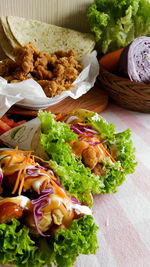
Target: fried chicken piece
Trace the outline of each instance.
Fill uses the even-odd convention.
[[[98,162],[97,153],[95,149],[91,146],[90,145],[87,149],[83,150],[82,155],[82,159],[84,164],[91,169],[95,169],[94,168],[97,164]]]
[[[77,60],[74,56],[70,56],[68,60],[68,61],[70,65],[78,70],[78,72],[81,72],[82,71],[82,67],[80,63],[79,64],[79,60],[78,62]]]
[[[17,63],[10,59],[5,59],[1,62],[0,63],[0,76],[4,77],[5,76],[10,76],[15,70],[18,66]]]
[[[79,140],[77,141],[70,142],[70,144],[72,148],[73,153],[77,156],[80,157],[82,155],[83,151],[85,151],[89,146],[90,145],[86,142],[81,140],[82,141]]]
[[[56,95],[58,87],[56,82],[54,81],[42,80],[38,80],[38,82],[42,87],[46,95],[46,96],[51,97]]]
[[[39,66],[40,65],[46,68],[47,69],[48,69],[53,66],[56,62],[57,60],[57,56],[55,54],[51,54],[40,52],[39,53],[39,54],[36,60],[35,61],[34,66],[35,68]]]
[[[40,65],[39,65],[36,70],[33,71],[33,75],[38,79],[43,80],[51,80],[53,77],[53,73],[49,70],[45,69],[44,66]]]
[[[22,70],[27,73],[32,72],[34,69],[34,54],[36,50],[36,49],[33,44],[29,42],[26,46],[22,47],[16,47],[14,52],[15,56],[15,60],[17,64],[21,66]]]
[[[68,80],[68,82],[72,83],[77,77],[79,73],[75,68],[71,67],[69,67],[68,69],[67,67],[65,74],[66,80]]]
[[[56,52],[55,53],[57,57],[68,57],[72,56],[76,57],[76,54],[74,50],[70,49],[71,50],[65,51],[61,50]]]
[[[58,51],[52,54],[45,53],[37,50],[35,46],[31,43],[29,43],[23,47],[16,47],[14,52],[15,58],[15,62],[9,59],[4,60],[0,65],[0,76],[4,77],[8,82],[13,83],[25,80],[30,78],[34,78],[42,87],[45,93],[48,97],[52,97],[59,94],[63,91],[68,90],[73,87],[72,83],[77,77],[82,69],[82,67],[76,58],[76,54],[73,50],[63,51]]]
[[[61,77],[61,79],[64,75],[65,71],[65,67],[63,65],[59,64],[58,63],[54,69],[54,76],[58,78]]]
[[[100,146],[89,146],[88,148],[83,151],[82,156],[83,161],[85,165],[92,169],[94,169],[97,164],[102,162],[106,156],[105,152],[104,152]]]
[[[29,72],[29,74],[22,71],[17,71],[19,72],[16,72],[12,75],[8,76],[4,76],[4,77],[7,81],[11,83],[15,83],[16,80],[18,82],[21,81],[28,79],[33,77],[32,76]]]
[[[103,165],[100,163],[96,163],[98,164],[94,167],[93,172],[97,175],[101,175],[99,176],[104,175],[107,173],[102,169]]]
[[[0,224],[2,223],[6,223],[11,221],[13,218],[20,219],[18,218],[22,217],[23,211],[23,207],[22,209],[19,205],[15,204],[17,203],[9,202],[9,201],[2,204],[0,204]]]

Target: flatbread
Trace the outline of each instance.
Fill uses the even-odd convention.
[[[6,55],[13,60],[14,60],[14,50],[5,34],[4,30],[3,29],[2,24],[0,24],[0,43],[1,47]]]
[[[73,30],[56,26],[51,24],[44,23],[40,21],[29,19],[13,16],[8,16],[7,21],[11,31],[14,37],[21,46],[23,46],[29,42],[32,42],[36,46],[38,50],[49,53],[55,52],[59,50],[66,50],[71,49],[75,50],[79,58],[80,58],[86,54],[90,53],[93,49],[95,45],[95,40],[92,34],[88,33],[83,33]]]
[[[14,37],[7,22],[7,20],[6,16],[1,16],[0,19],[4,32],[12,47],[15,48],[16,46],[20,46],[16,39]]]

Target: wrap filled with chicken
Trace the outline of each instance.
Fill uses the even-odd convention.
[[[11,147],[16,147],[17,144],[20,150],[33,150],[34,154],[46,160],[49,160],[50,165],[59,177],[61,184],[69,194],[80,200],[81,203],[85,203],[92,207],[92,194],[114,193],[123,182],[127,174],[135,172],[134,171],[136,164],[134,152],[135,152],[131,137],[131,130],[129,129],[119,133],[116,133],[114,125],[108,122],[98,114],[87,110],[77,110],[68,114],[62,114],[54,115],[49,112],[39,110],[38,117],[3,134],[0,138],[5,144]]]
[[[131,138],[131,132],[129,128],[123,132],[117,133],[116,134],[114,124],[109,124],[106,120],[96,113],[86,110],[77,110],[69,114],[59,114],[56,116],[48,112],[40,111],[38,115],[41,122],[41,126],[40,143],[43,149],[51,161],[54,169],[59,176],[61,183],[65,189],[79,199],[79,200],[90,204],[89,198],[90,192],[98,194],[105,193],[112,193],[116,192],[118,186],[122,184],[125,179],[126,174],[133,173],[136,165],[134,152],[135,150]],[[37,147],[39,144],[35,142],[33,149]],[[38,153],[40,155],[39,150]]]
[[[78,200],[68,194],[59,183],[59,178],[54,171],[49,162],[44,161],[39,158],[33,156],[30,151],[21,151],[17,149],[9,149],[5,148],[0,150],[0,264],[6,265],[9,264],[17,266],[44,266],[46,263],[49,267],[53,263],[57,266],[72,266],[77,256],[81,253],[86,254],[95,253],[97,248],[97,243],[96,232],[98,228],[93,220],[92,213],[89,207],[80,203]]]

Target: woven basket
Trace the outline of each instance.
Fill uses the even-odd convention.
[[[137,82],[133,82],[126,78],[120,77],[114,74],[107,71],[107,70],[100,66],[100,73],[98,77],[99,83],[101,87],[102,88],[106,90],[111,98],[119,105],[127,109],[137,111],[150,113],[150,85],[148,84]]]

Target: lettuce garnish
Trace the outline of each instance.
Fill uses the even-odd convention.
[[[97,49],[101,52],[105,53],[111,51],[113,51],[126,46],[135,38],[141,36],[149,36],[150,32],[150,0],[95,0],[93,4],[88,8],[87,14],[87,18],[91,30],[95,35],[97,43]]]
[[[101,192],[104,193],[114,193],[117,191],[117,187],[121,185],[125,179],[125,175],[129,174],[134,172],[137,163],[135,159],[135,153],[134,155],[135,149],[133,143],[131,139],[131,131],[130,129],[126,129],[125,131],[119,133],[115,133],[115,128],[113,124],[111,122],[110,124],[105,120],[103,118],[92,113],[91,116],[86,117],[85,120],[86,121],[101,134],[101,137],[106,139],[107,141],[105,144],[108,149],[111,147],[115,147],[116,151],[117,161],[115,162],[110,161],[110,158],[106,157],[103,168],[107,174],[103,176],[104,187]]]
[[[29,266],[41,267],[45,265],[49,266],[53,263],[59,267],[67,267],[72,266],[77,257],[80,253],[85,254],[95,254],[98,247],[97,239],[96,235],[98,228],[94,222],[93,217],[87,215],[73,221],[69,229],[63,229],[56,233],[53,238],[42,238],[44,237],[36,238],[29,235],[29,229],[25,226],[22,227],[18,220],[14,219],[8,224],[0,224],[0,264],[5,265],[9,264],[18,267],[31,267]]]
[[[77,136],[70,128],[66,123],[60,122],[55,121],[54,115],[48,112],[39,111],[39,117],[41,121],[41,128],[42,132],[41,137],[41,143],[44,149],[49,156],[51,160],[50,164],[53,169],[59,176],[61,185],[73,196],[80,200],[82,203],[85,202],[92,206],[92,200],[90,194],[92,192],[96,194],[100,193],[104,185],[97,175],[93,174],[90,169],[85,167],[81,160],[76,157],[71,151],[71,147],[68,142],[72,140],[77,140]]]
[[[77,140],[77,134],[75,134],[65,122],[55,122],[54,115],[49,112],[39,111],[39,117],[41,121],[41,128],[42,132],[41,137],[41,143],[44,149],[48,154],[51,160],[51,165],[56,173],[59,175],[62,186],[72,195],[73,195],[82,202],[85,202],[91,205],[90,192],[94,193],[113,193],[117,191],[117,187],[121,185],[125,179],[125,174],[133,173],[136,165],[134,152],[135,152],[131,138],[131,133],[130,129],[119,133],[115,133],[115,128],[113,124],[109,123],[96,113],[93,112],[83,113],[84,121],[91,125],[93,129],[97,130],[100,134],[102,139],[106,139],[105,145],[108,150],[112,147],[115,147],[117,155],[117,161],[112,162],[109,157],[106,157],[103,163],[103,170],[105,171],[105,175],[96,175],[88,168],[83,165],[82,161],[73,154],[68,141]]]

